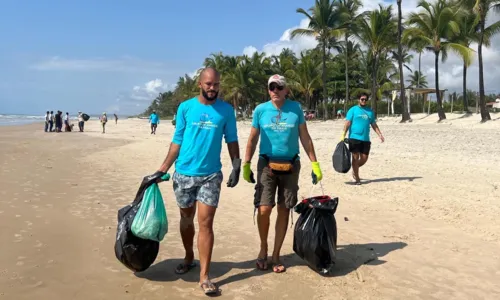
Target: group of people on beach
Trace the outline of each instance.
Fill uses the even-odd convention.
[[[61,111],[58,110],[56,114],[52,111],[47,111],[45,117],[44,132],[62,132],[63,122],[64,124],[64,131],[69,132],[73,131],[74,124],[70,122],[71,120],[68,112],[63,116]],[[86,121],[85,114],[80,111],[78,111],[77,119],[78,121],[79,132],[84,132],[84,126]],[[105,133],[105,126],[108,120],[106,112],[104,112],[99,118],[102,128],[102,133]],[[114,113],[115,122],[117,125],[118,116]]]
[[[200,73],[199,80],[200,95],[192,98],[181,103],[176,114],[176,127],[167,155],[160,167],[152,176],[158,182],[162,181],[161,177],[166,174],[175,162],[175,171],[172,177],[173,189],[180,212],[180,231],[185,251],[184,261],[176,267],[175,273],[184,274],[195,267],[193,244],[195,232],[194,217],[198,209],[198,246],[200,269],[199,284],[205,294],[210,295],[218,293],[218,289],[209,276],[210,265],[214,241],[213,223],[220,196],[221,186],[223,179],[221,158],[222,138],[226,142],[232,166],[232,170],[226,186],[232,188],[238,185],[242,162],[240,155],[235,114],[231,105],[219,99],[220,75],[215,68],[206,68]],[[260,245],[255,266],[260,270],[268,270],[270,262],[275,273],[285,272],[286,268],[280,259],[280,251],[286,235],[290,211],[298,203],[299,175],[302,166],[299,154],[299,139],[311,164],[311,183],[316,184],[322,180],[323,176],[300,104],[287,98],[289,91],[286,78],[280,75],[272,75],[268,81],[268,89],[270,100],[257,106],[254,112],[243,163],[243,180],[256,185],[253,202],[257,217],[258,231],[260,238]],[[341,137],[342,142],[349,130],[349,146],[353,156],[353,174],[355,181],[359,183],[359,167],[366,163],[370,150],[369,130],[371,125],[383,143],[384,139],[375,121],[374,114],[366,104],[368,97],[365,93],[359,97],[359,105],[350,109],[346,116],[346,122]],[[277,204],[276,232],[273,252],[269,262],[268,258],[268,236],[271,212]],[[259,138],[260,142],[256,179],[252,170],[251,163]]]

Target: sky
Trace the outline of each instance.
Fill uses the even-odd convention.
[[[287,47],[297,52],[315,47],[317,42],[312,38],[301,37],[291,40],[289,33],[295,28],[308,26],[301,14],[296,13],[297,8],[307,9],[315,2],[311,0],[236,1],[232,0],[204,1],[152,0],[146,2],[109,0],[105,1],[89,0],[68,1],[58,0],[0,0],[0,114],[43,114],[48,110],[60,110],[74,114],[80,110],[93,114],[104,112],[125,115],[137,114],[145,110],[158,93],[173,89],[179,78],[185,74],[192,74],[201,66],[206,56],[220,51],[229,55],[251,54],[255,51],[264,51],[268,55],[276,54]],[[489,49],[483,49],[486,92],[500,92],[497,81],[500,77],[500,37],[496,37]],[[445,63],[440,65],[440,87],[461,92],[462,80],[462,64],[459,58],[452,54]],[[434,60],[432,52],[422,55],[422,71],[427,77],[430,87],[434,81]],[[468,72],[468,84],[471,89],[478,90],[477,57]],[[395,13],[397,8],[395,0],[364,0],[364,11],[377,7],[379,3],[393,4]],[[403,5],[403,15],[416,10],[417,0],[404,0]],[[415,56],[410,68],[417,70],[419,56]],[[489,22],[499,19],[495,14]]]

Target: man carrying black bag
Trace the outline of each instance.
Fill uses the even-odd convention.
[[[359,168],[367,162],[371,147],[370,136],[370,125],[378,135],[382,143],[385,140],[376,122],[374,113],[367,105],[368,95],[365,93],[360,94],[359,105],[351,107],[347,113],[345,120],[345,124],[342,135],[341,141],[344,141],[347,132],[349,129],[349,138],[348,136],[349,149],[352,154],[352,162],[353,176],[356,185],[360,185]]]

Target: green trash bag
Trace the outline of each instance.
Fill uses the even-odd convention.
[[[140,238],[161,242],[168,231],[168,222],[165,207],[161,193],[157,183],[155,183],[146,189],[144,196],[136,215],[132,223],[131,230],[134,235]]]

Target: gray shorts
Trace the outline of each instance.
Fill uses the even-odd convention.
[[[205,176],[187,176],[174,172],[172,180],[173,180],[173,188],[175,196],[176,196],[177,204],[180,208],[186,208],[193,207],[195,201],[199,201],[204,204],[214,207],[218,206],[221,187],[221,184],[223,180],[223,175],[221,171]]]

